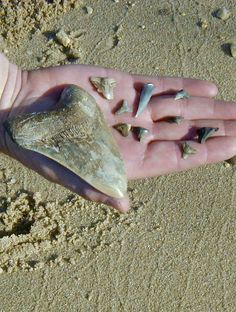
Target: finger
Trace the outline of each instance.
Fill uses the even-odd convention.
[[[111,206],[121,212],[127,212],[129,209],[129,200],[127,194],[124,198],[120,199],[113,198],[106,195],[97,190],[90,185],[78,176],[66,168],[52,160],[41,154],[24,149],[20,147],[16,147],[15,143],[8,139],[7,140],[8,151],[14,151],[9,154],[18,160],[20,160],[23,164],[37,172],[48,180],[55,183],[59,184],[78,194],[88,200],[106,204]]]
[[[218,91],[216,85],[211,82],[195,79],[183,78],[158,77],[138,75],[130,75],[125,72],[120,71],[97,66],[81,65],[64,65],[66,66],[54,67],[29,72],[29,75],[33,85],[35,80],[37,83],[37,76],[45,77],[45,81],[50,83],[51,87],[58,85],[71,83],[79,85],[93,95],[97,101],[101,100],[101,95],[95,92],[93,85],[89,81],[89,76],[111,77],[115,79],[117,83],[114,94],[116,100],[119,94],[121,94],[128,100],[136,98],[135,89],[140,89],[144,83],[152,82],[156,87],[154,94],[158,94],[168,92],[175,92],[183,89],[193,96],[205,96],[207,97],[216,95]],[[50,79],[50,75],[54,77],[54,79]]]
[[[236,103],[232,102],[229,102],[208,98],[192,97],[188,99],[180,100],[176,100],[172,97],[155,97],[151,99],[149,108],[150,110],[151,116],[154,121],[170,116],[181,116],[187,119],[236,119]]]
[[[43,158],[43,165],[41,168],[40,163],[41,155],[39,155],[37,162],[37,168],[34,168],[35,171],[37,171],[42,175],[49,180],[53,182],[61,185],[78,194],[84,198],[88,200],[109,205],[121,212],[127,212],[129,209],[129,201],[127,194],[123,199],[118,199],[110,197],[102,193],[94,188],[82,179],[67,169],[53,161],[49,159],[45,161]]]
[[[156,87],[154,94],[163,93],[170,93],[178,91],[183,89],[187,92],[193,96],[199,96],[211,97],[215,96],[218,92],[218,88],[214,83],[207,81],[195,79],[187,78],[164,77],[156,77],[148,76],[134,75],[133,77],[134,81],[144,84],[145,83],[153,83]]]
[[[181,142],[168,142],[170,141],[153,142],[149,144],[143,161],[141,170],[136,169],[136,177],[156,176],[178,171],[186,170],[195,167],[207,164],[219,162],[230,158],[236,155],[236,138],[222,137],[216,137],[209,140],[203,144],[198,143],[193,141],[189,141],[190,146],[196,149],[196,154],[190,156],[186,159],[182,158]]]
[[[87,91],[87,92],[94,97],[106,117],[107,121],[112,122],[114,118],[112,112],[121,104],[122,99],[127,99],[131,105],[136,95],[136,91],[133,87],[132,75],[119,71],[96,66],[82,65],[66,65],[62,66],[52,67],[30,71],[28,81],[30,81],[30,85],[29,89],[37,90],[37,96],[39,97],[46,92],[44,90],[53,89],[70,84],[75,84]],[[104,98],[101,93],[97,91],[93,84],[89,81],[91,76],[104,77],[111,77],[115,79],[117,84],[114,90],[114,100],[109,101]],[[40,79],[41,83],[41,88],[37,86]]]
[[[149,82],[153,83],[156,87],[155,93],[159,93],[173,91],[177,91],[183,89],[195,96],[214,96],[217,94],[218,90],[215,84],[211,82],[202,80],[187,78],[158,77],[157,76],[129,75],[125,72],[120,71],[97,66],[81,65],[64,65],[66,66],[54,67],[40,70],[40,75],[46,73],[47,78],[48,76],[47,70],[51,72],[51,75],[55,75],[54,84],[57,85],[67,83],[72,83],[81,85],[81,87],[88,87],[88,78],[91,76],[104,76],[113,77],[117,82],[117,86],[121,85],[124,86],[123,80],[134,83],[132,84],[139,83],[143,84]],[[34,75],[39,73],[39,71],[31,71],[30,74],[34,76]],[[93,89],[91,85],[91,90]]]
[[[44,162],[43,168],[38,167],[41,175],[52,181],[65,187],[85,198],[85,199],[99,203],[103,203],[111,206],[121,212],[127,212],[129,209],[129,202],[127,194],[124,198],[120,199],[113,198],[106,195],[97,190],[75,174],[70,171],[59,164],[49,159],[47,159],[49,163],[46,166]],[[37,166],[41,165],[37,160]]]
[[[52,88],[63,85],[74,84],[79,86],[84,89],[88,92],[95,98],[97,102],[104,100],[104,97],[98,92],[94,86],[90,81],[91,76],[100,77],[113,77],[116,81],[116,87],[114,91],[114,95],[115,99],[120,98],[118,94],[127,95],[129,99],[133,97],[133,93],[130,97],[130,92],[133,86],[132,76],[124,72],[116,70],[108,69],[103,67],[86,65],[63,65],[65,66],[60,66],[45,68],[34,70],[29,72],[29,79],[31,86],[36,87],[39,79],[45,83],[41,86],[44,91],[46,85]],[[109,104],[113,101],[103,101]],[[42,93],[39,89],[38,94]],[[127,88],[127,93],[124,92]],[[134,95],[135,94],[135,90],[133,90]]]
[[[103,203],[107,205],[111,206],[120,212],[124,213],[128,211],[129,209],[129,199],[127,195],[123,198],[122,199],[118,199],[107,196],[96,190],[92,187],[89,185],[84,190],[83,194],[79,194],[81,193],[81,190],[80,189],[76,190],[78,189],[72,190],[77,193],[86,199],[87,199],[94,202]]]
[[[166,121],[157,122],[153,124],[152,129],[150,135],[146,137],[147,142],[155,140],[188,140],[197,137],[197,132],[199,128],[206,127],[219,128],[211,137],[218,136],[229,136],[236,137],[236,121],[231,120],[227,121],[221,120],[184,120],[179,124],[170,123]]]

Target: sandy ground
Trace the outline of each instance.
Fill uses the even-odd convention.
[[[235,311],[236,303],[236,226],[235,222],[236,212],[235,169],[222,163],[192,170],[187,172],[138,181],[129,183],[129,193],[132,203],[132,210],[127,215],[120,215],[105,206],[88,202],[60,187],[49,182],[6,156],[0,156],[0,311],[144,311],[187,311],[212,312]],[[94,64],[149,75],[187,76],[212,80],[218,85],[220,91],[218,97],[235,101],[236,69],[236,60],[230,56],[227,45],[235,36],[236,11],[233,0],[198,1],[188,0],[178,1],[142,0],[122,1],[105,0],[91,1],[64,1],[63,5],[54,1],[4,1],[0,2],[0,47],[12,61],[25,68],[30,69],[57,64],[76,63]],[[60,28],[75,36],[73,55],[68,55],[51,37]],[[227,22],[216,18],[211,14],[222,5],[231,9],[232,16]],[[94,9],[90,16],[83,8],[87,5]]]

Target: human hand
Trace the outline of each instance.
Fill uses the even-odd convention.
[[[115,138],[125,165],[126,173],[129,180],[134,179],[161,175],[173,172],[185,170],[198,166],[221,161],[233,157],[236,153],[236,104],[232,102],[219,101],[211,98],[217,94],[217,87],[210,82],[193,79],[155,77],[132,75],[120,71],[85,65],[70,65],[54,67],[32,71],[22,71],[0,54],[0,66],[1,70],[0,81],[0,121],[1,137],[0,146],[1,150],[42,175],[51,181],[62,185],[88,199],[108,204],[123,212],[127,211],[129,207],[128,197],[117,199],[109,197],[96,190],[70,171],[47,157],[20,147],[13,142],[6,132],[3,126],[4,121],[17,115],[38,111],[43,111],[55,108],[61,92],[65,85],[74,84],[84,89],[93,96],[100,107],[109,126]],[[103,98],[94,88],[88,79],[92,76],[104,76],[114,78],[117,82],[117,86],[114,91],[114,100],[110,101]],[[149,129],[150,132],[141,143],[132,134],[127,137],[121,136],[112,126],[119,123],[129,123],[133,126],[139,126]],[[134,118],[138,103],[139,93],[143,85],[150,82],[156,86],[153,97],[145,110],[138,118]],[[203,144],[196,143],[196,130],[203,126],[220,128],[213,137]],[[114,110],[124,98],[134,110],[133,114],[114,115]],[[188,140],[191,146],[198,151],[194,154],[187,159],[182,158],[180,142]],[[183,88],[192,96],[188,99],[175,101],[173,94]],[[185,120],[179,125],[169,123],[163,119],[170,116],[183,116]]]

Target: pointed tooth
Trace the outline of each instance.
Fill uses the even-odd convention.
[[[116,115],[120,115],[120,114],[132,112],[132,108],[128,105],[128,101],[127,100],[123,100],[122,104],[119,109],[115,112]]]
[[[179,125],[184,119],[184,117],[180,116],[172,116],[174,117],[169,117],[166,121],[170,123],[175,123]]]
[[[227,162],[228,163],[232,165],[232,166],[236,166],[236,155],[234,156],[230,159],[226,160]]]
[[[138,117],[143,111],[148,104],[153,93],[155,87],[152,83],[148,83],[144,85],[142,89],[138,106],[138,109],[136,113],[135,117]]]
[[[26,149],[39,153],[55,161],[71,171],[99,191],[104,193],[109,196],[120,198],[125,196],[127,188],[127,179],[124,164],[117,145],[104,117],[101,110],[92,96],[84,90],[74,85],[69,85],[63,91],[59,100],[61,107],[56,110],[36,113],[32,113],[8,119],[4,125],[9,135],[15,143]]]
[[[198,132],[198,142],[202,144],[203,143],[211,136],[217,131],[218,131],[219,128],[204,127],[200,128],[197,132]]]
[[[149,130],[145,128],[141,127],[132,127],[133,130],[136,134],[139,141],[141,142],[144,138],[149,132]]]
[[[107,77],[90,77],[90,82],[94,85],[98,92],[102,94],[106,99],[111,100],[114,98],[113,91],[114,87],[116,86],[116,82],[115,79]]]
[[[190,98],[190,96],[187,92],[182,89],[181,91],[180,89],[180,91],[176,93],[175,98],[175,100],[186,99]]]
[[[120,132],[122,136],[126,137],[128,136],[131,129],[131,125],[126,123],[122,123],[118,124],[114,126],[113,126],[116,130]]]
[[[186,142],[182,143],[182,157],[183,159],[187,159],[190,155],[196,154],[197,150],[193,148]]]

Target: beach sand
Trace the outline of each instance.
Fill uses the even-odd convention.
[[[190,311],[209,312],[235,311],[236,303],[236,222],[236,173],[233,167],[224,163],[206,166],[181,173],[129,182],[129,195],[131,199],[131,209],[129,213],[121,215],[105,205],[88,202],[64,188],[49,182],[17,162],[2,154],[0,160],[0,311],[71,311]],[[218,99],[235,100],[236,70],[236,59],[231,56],[228,47],[229,42],[236,40],[235,28],[236,16],[235,1],[225,0],[203,1],[174,1],[148,0],[117,1],[109,0],[85,1],[64,1],[63,5],[54,1],[26,1],[1,1],[0,12],[0,48],[11,61],[26,69],[30,69],[68,63],[93,64],[148,75],[180,76],[211,80],[219,87]],[[61,28],[74,38],[73,55],[68,55],[59,43],[53,40],[53,33]],[[233,14],[226,22],[214,17],[215,10],[223,6],[229,8]],[[86,5],[93,9],[91,14],[87,14]]]

